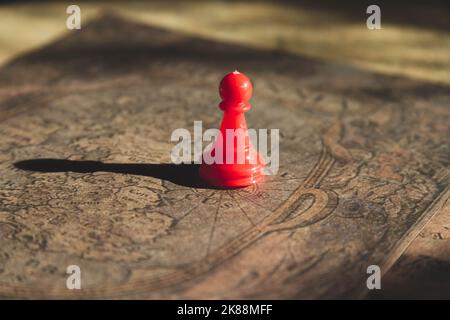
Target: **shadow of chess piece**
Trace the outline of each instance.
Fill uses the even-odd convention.
[[[252,85],[248,77],[237,71],[228,74],[222,79],[219,89],[222,101],[219,106],[224,112],[219,135],[216,139],[211,149],[204,152],[199,173],[201,178],[209,184],[218,187],[228,188],[249,186],[258,182],[263,178],[265,163],[262,157],[254,148],[250,141],[244,112],[248,111],[251,107],[248,101],[251,97],[252,93]]]

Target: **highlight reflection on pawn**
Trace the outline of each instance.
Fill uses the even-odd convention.
[[[220,135],[214,143],[210,151],[205,151],[200,168],[200,177],[212,186],[228,188],[249,186],[258,182],[263,178],[265,164],[263,158],[254,148],[249,139],[244,112],[248,111],[251,107],[248,101],[251,97],[252,93],[252,85],[248,77],[242,73],[235,71],[226,75],[222,80],[219,87],[220,96],[222,100],[219,106],[224,112],[223,119],[220,128]],[[211,164],[211,158],[216,160]]]

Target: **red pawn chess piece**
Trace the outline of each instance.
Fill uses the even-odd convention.
[[[261,155],[255,150],[250,141],[248,134],[244,113],[252,107],[248,102],[252,94],[252,85],[248,77],[237,71],[228,74],[222,79],[219,89],[222,100],[219,106],[224,112],[223,119],[220,128],[221,137],[217,138],[209,152],[209,155],[223,161],[216,161],[209,164],[205,161],[207,150],[203,155],[203,159],[200,169],[200,177],[209,184],[218,187],[228,188],[249,186],[258,182],[263,178],[265,163]],[[227,133],[233,132],[235,136],[227,137]]]

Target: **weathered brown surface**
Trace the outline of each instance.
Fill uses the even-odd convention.
[[[407,299],[450,299],[450,200],[448,196],[442,198],[440,203],[436,204],[437,213],[433,218],[425,227],[393,266],[383,278],[381,291],[373,292],[370,297],[376,299],[409,298]]]
[[[449,89],[402,78],[388,77],[275,52],[255,50],[201,40],[133,24],[113,17],[106,17],[46,48],[13,61],[0,71],[0,186],[0,295],[5,297],[218,298],[316,298],[359,297],[365,293],[366,269],[368,265],[390,266],[447,194],[449,178]],[[237,190],[212,190],[199,185],[195,178],[195,166],[170,166],[170,134],[174,128],[192,128],[194,120],[204,120],[204,128],[217,127],[221,116],[218,108],[217,85],[222,75],[236,68],[248,74],[254,82],[253,108],[247,118],[251,128],[280,128],[281,136],[280,172],[256,187]],[[82,270],[82,291],[73,291],[65,289],[67,265],[78,264]]]

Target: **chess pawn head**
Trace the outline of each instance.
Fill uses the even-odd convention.
[[[219,91],[222,101],[219,106],[224,111],[228,111],[245,112],[249,110],[251,106],[248,102],[252,95],[252,84],[248,77],[242,73],[235,71],[234,72],[227,74],[222,80],[219,87]]]

